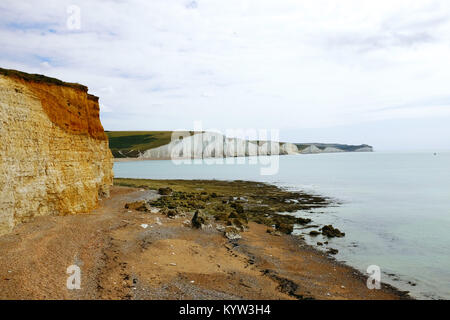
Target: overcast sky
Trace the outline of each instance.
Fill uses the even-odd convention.
[[[251,128],[280,129],[281,140],[296,142],[316,142],[369,143],[379,150],[450,150],[450,0],[375,1],[371,0],[253,0],[221,0],[49,1],[0,0],[0,66],[35,73],[39,73],[87,85],[91,93],[100,97],[102,122],[106,130],[150,130],[191,129],[195,121],[202,121],[204,129]],[[69,5],[76,5],[80,10],[80,28],[77,29],[76,11]]]

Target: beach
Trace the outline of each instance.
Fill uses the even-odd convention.
[[[448,231],[450,224],[448,213],[450,184],[449,153],[439,153],[436,157],[433,153],[376,152],[372,153],[349,153],[288,156],[279,157],[280,169],[276,175],[264,176],[260,174],[261,165],[241,164],[227,165],[193,164],[177,165],[169,161],[140,161],[114,164],[115,177],[159,179],[215,179],[223,181],[244,180],[265,182],[292,191],[300,191],[329,198],[333,201],[329,206],[296,212],[289,212],[290,215],[311,219],[314,225],[322,226],[331,224],[345,233],[345,237],[327,239],[320,235],[312,238],[308,233],[314,229],[294,228],[294,234],[304,237],[306,242],[319,250],[327,251],[323,246],[318,246],[317,242],[329,241],[331,247],[340,250],[334,257],[364,273],[370,265],[380,266],[383,281],[403,291],[408,291],[415,299],[448,299],[450,295],[448,280],[450,276],[449,237]]]
[[[2,286],[0,299],[265,299],[405,299],[409,296],[384,283],[380,290],[369,290],[366,285],[366,277],[358,271],[335,260],[331,255],[321,252],[306,244],[300,237],[281,233],[268,233],[266,225],[249,221],[247,229],[241,233],[241,240],[228,240],[215,224],[197,230],[185,222],[192,220],[192,213],[187,212],[181,216],[170,217],[155,210],[145,212],[125,208],[125,204],[147,199],[158,199],[157,192],[149,189],[114,186],[111,191],[111,197],[101,201],[97,209],[87,215],[54,216],[37,217],[31,222],[17,226],[11,234],[0,237],[0,271]],[[68,291],[66,284],[68,276],[67,267],[77,265],[81,270],[81,289]]]

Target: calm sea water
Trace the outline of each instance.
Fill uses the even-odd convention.
[[[269,182],[296,190],[304,190],[334,198],[342,204],[338,206],[298,214],[310,217],[318,224],[332,224],[347,233],[345,238],[330,240],[330,246],[339,249],[337,259],[343,261],[364,272],[371,265],[378,265],[382,271],[382,280],[404,290],[410,291],[414,297],[430,299],[450,299],[450,153],[442,153],[435,155],[431,153],[342,153],[334,154],[300,155],[279,157],[279,172],[272,176],[260,176],[260,165],[241,164],[228,165],[192,164],[177,165],[170,161],[143,161],[114,163],[115,177],[162,179],[191,179],[248,180]],[[307,240],[311,243],[322,241],[321,236],[313,239],[306,235]],[[306,233],[310,230],[299,230],[295,233]]]

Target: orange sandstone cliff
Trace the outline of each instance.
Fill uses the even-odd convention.
[[[87,93],[87,87],[78,84],[66,83],[59,80],[39,75],[34,75],[0,68],[0,235],[9,232],[16,224],[28,221],[36,216],[49,215],[63,215],[89,212],[97,206],[99,197],[108,196],[113,177],[112,167],[113,161],[108,145],[108,141],[100,121],[98,98]]]

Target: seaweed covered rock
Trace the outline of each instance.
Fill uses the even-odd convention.
[[[203,213],[202,213],[198,210],[197,210],[194,215],[191,221],[192,225],[192,227],[197,229],[202,228],[203,225],[205,225],[207,219],[206,218]]]
[[[168,210],[167,215],[167,217],[172,218],[170,219],[174,219],[178,214],[179,213],[175,210],[172,209]]]
[[[149,204],[146,201],[142,200],[140,201],[133,202],[127,203],[125,204],[125,208],[131,210],[143,211],[146,212],[151,210],[151,208]]]
[[[225,211],[220,211],[213,214],[216,221],[220,221],[225,222],[229,220],[229,213],[228,213]]]
[[[323,235],[329,237],[329,238],[336,237],[344,237],[346,233],[342,233],[339,229],[335,228],[331,225],[327,225],[323,227],[322,228],[321,230]]]
[[[311,222],[312,220],[308,218],[302,218],[300,217],[295,219],[297,220],[295,221],[296,223],[301,225],[305,225]]]
[[[182,209],[178,208],[162,208],[160,211],[161,213],[165,215],[169,218],[174,219],[178,217],[182,217],[186,216],[185,212]]]
[[[293,231],[293,226],[292,224],[284,223],[278,223],[274,226],[276,226],[276,230],[278,230],[280,232],[287,234],[291,234]]]
[[[238,229],[236,227],[232,226],[227,226],[225,229],[224,233],[225,237],[229,239],[230,240],[236,240],[241,239],[241,236]]]
[[[233,211],[228,215],[228,219],[237,219],[241,220],[242,223],[247,224],[248,222],[248,218],[246,214],[243,212]]]
[[[328,253],[334,255],[336,255],[338,253],[338,249],[330,248],[329,248],[327,252]]]
[[[163,195],[168,195],[172,194],[173,190],[169,187],[165,187],[167,188],[159,188],[158,190],[158,194]]]
[[[280,236],[282,235],[281,232],[277,231],[278,230],[271,228],[269,228],[265,231],[268,233],[275,236]]]
[[[234,203],[236,202],[232,203],[231,202],[231,207],[235,209],[238,214],[242,214],[244,213],[244,209],[242,205],[238,203]]]
[[[294,192],[281,189],[275,186],[261,183],[244,181],[202,181],[198,180],[188,181],[176,181],[146,180],[146,188],[155,190],[164,195],[148,203],[153,207],[159,208],[162,212],[169,210],[181,210],[186,213],[193,213],[200,210],[204,214],[203,219],[210,219],[226,226],[232,226],[241,231],[245,231],[250,221],[274,228],[278,233],[291,234],[295,225],[305,225],[310,223],[312,219],[299,217],[285,213],[290,212],[298,212],[302,210],[310,210],[311,206],[315,208],[325,207],[330,203],[328,199],[299,192]],[[142,185],[143,180],[117,179],[120,185],[130,186],[134,184]],[[202,224],[207,225],[203,220],[193,224],[200,228]],[[163,193],[171,193],[166,195]]]
[[[233,226],[237,228],[237,229],[241,231],[245,231],[248,229],[248,225],[247,224],[244,220],[237,218],[232,218],[228,220],[227,223],[229,226]]]

